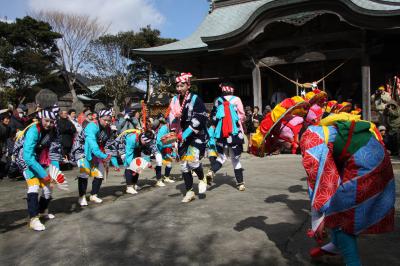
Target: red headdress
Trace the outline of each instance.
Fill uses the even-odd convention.
[[[179,77],[178,75],[176,78],[176,83],[188,83],[186,84],[190,85],[190,79],[192,76],[192,74],[190,73],[181,73]]]

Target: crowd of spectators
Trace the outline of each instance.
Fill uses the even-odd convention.
[[[390,93],[387,92],[383,86],[380,86],[371,97],[372,105],[372,110],[376,113],[377,117],[375,122],[378,124],[378,128],[382,136],[387,149],[388,149],[392,156],[399,156],[400,136],[400,107],[398,103],[391,97]]]

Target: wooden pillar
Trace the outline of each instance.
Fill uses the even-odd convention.
[[[255,65],[252,71],[253,91],[253,102],[254,106],[258,106],[260,111],[262,112],[263,110],[262,101],[261,82],[261,74],[260,69],[258,65]]]
[[[363,119],[369,121],[371,120],[371,99],[370,94],[371,96],[370,89],[370,62],[369,57],[367,54],[363,54],[362,58],[361,59],[361,67],[362,89],[362,111]]]

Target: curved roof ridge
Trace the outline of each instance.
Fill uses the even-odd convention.
[[[385,1],[369,0],[351,0],[353,3],[362,8],[369,10],[381,11],[392,10],[399,10],[400,8],[400,1],[398,0]]]
[[[207,15],[205,19],[191,36],[179,41],[161,46],[149,48],[137,49],[133,51],[161,51],[159,50],[168,51],[184,49],[197,49],[206,48],[208,45],[201,40],[202,37],[207,37],[223,35],[239,28],[242,27],[255,11],[264,4],[277,0],[257,0],[255,1],[247,2],[235,5],[227,6],[216,9],[211,13]]]
[[[198,51],[207,50],[208,46],[204,41],[210,41],[214,39],[222,39],[226,36],[233,35],[245,28],[254,21],[260,8],[264,11],[268,10],[268,6],[272,6],[277,7],[292,4],[310,2],[315,0],[256,0],[252,1],[247,1],[233,5],[228,5],[217,8],[212,12],[206,16],[204,20],[192,35],[182,40],[161,46],[149,48],[135,49],[133,51],[138,54],[145,54],[153,52],[160,53],[184,53],[188,51]],[[356,12],[361,10],[369,15],[379,14],[379,16],[390,16],[395,12],[400,14],[400,0],[392,0],[388,1],[382,0],[334,0],[344,3],[351,9]]]

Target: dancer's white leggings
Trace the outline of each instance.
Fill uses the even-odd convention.
[[[216,160],[223,165],[226,161],[228,157],[230,157],[234,169],[241,169],[242,167],[240,161],[240,155],[236,156],[234,156],[234,153],[232,148],[230,147],[226,147],[225,146],[224,151],[222,154],[218,153],[218,156]]]

